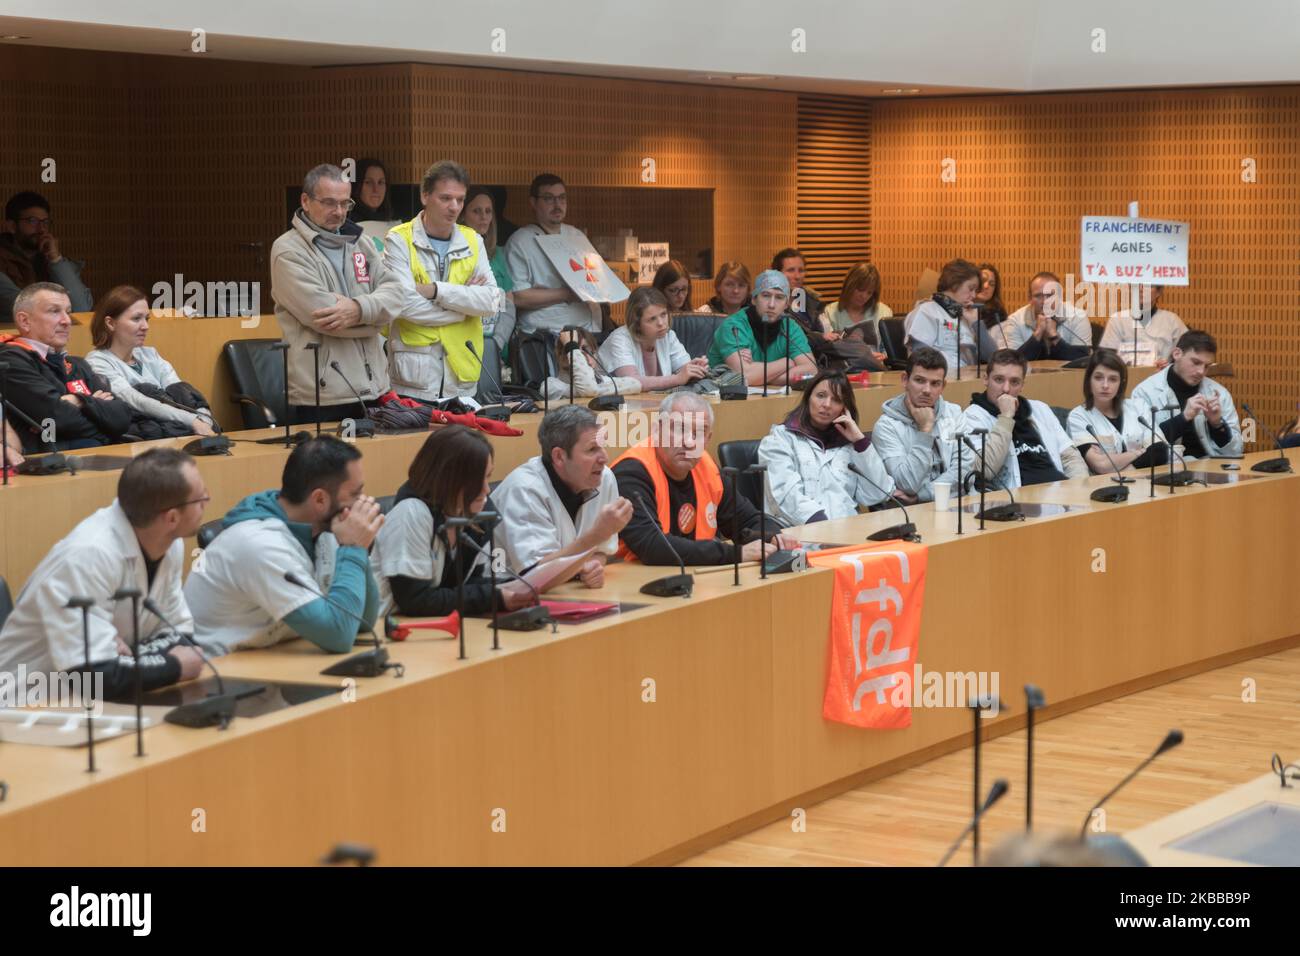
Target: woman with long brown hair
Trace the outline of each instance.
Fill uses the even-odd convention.
[[[738,260],[724,262],[717,270],[714,280],[715,295],[700,309],[701,312],[729,316],[745,308],[750,302],[752,283],[752,277],[746,265]]]
[[[880,319],[893,317],[893,313],[889,306],[881,301],[881,278],[876,266],[863,262],[854,266],[845,276],[838,299],[827,307],[822,317],[824,326],[828,332],[842,333],[848,328],[857,326],[861,328],[863,343],[877,347],[881,344],[878,328]]]

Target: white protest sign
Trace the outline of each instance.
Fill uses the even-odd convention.
[[[652,283],[658,268],[670,259],[668,243],[638,243],[639,270],[637,283],[643,285]]]
[[[1185,286],[1189,284],[1188,261],[1189,223],[1183,222],[1108,216],[1091,216],[1082,218],[1081,235],[1082,278],[1089,282]]]
[[[631,292],[620,278],[612,271],[583,234],[537,235],[538,245],[565,282],[579,297],[580,301],[595,303],[609,303],[625,301]]]

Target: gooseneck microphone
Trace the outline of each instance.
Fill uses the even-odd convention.
[[[313,379],[314,385],[314,401],[315,433],[317,437],[321,434],[321,410],[320,395],[321,383],[319,360],[320,342],[308,342],[303,347],[312,352],[314,373]]]
[[[378,677],[391,668],[397,677],[404,677],[404,665],[389,661],[388,654],[373,626],[349,608],[341,604],[291,570],[284,573],[284,580],[312,592],[332,607],[349,616],[370,632],[374,646],[372,650],[353,655],[322,671],[323,675],[340,676]]]
[[[877,491],[885,496],[885,501],[890,503],[899,508],[903,513],[904,523],[888,527],[875,532],[868,536],[867,540],[876,541],[897,540],[920,541],[921,539],[903,504],[891,494],[886,493],[883,488],[866,475],[857,465],[850,461],[846,464],[850,471]]]
[[[975,813],[970,821],[936,866],[941,867],[945,866],[964,841],[967,835],[976,829],[981,819],[1009,790],[1009,785],[1005,779],[996,779],[987,796]]]
[[[1026,715],[1026,729],[1027,733],[1026,748],[1026,832],[1032,832],[1033,804],[1033,786],[1034,728],[1036,711],[1046,706],[1045,695],[1037,686],[1027,684],[1024,688],[1027,708]]]
[[[83,649],[85,664],[87,668],[91,665],[89,643],[89,611],[96,603],[90,598],[75,596],[69,598],[65,607],[82,610],[83,638]],[[88,759],[87,772],[92,773],[96,771],[94,755],[93,706],[93,694],[87,694],[83,693],[86,712]],[[0,436],[1,443],[4,436]]]
[[[980,517],[996,521],[1005,521],[1024,520],[1025,515],[1020,509],[1014,498],[1012,491],[1002,482],[981,475],[979,480],[983,483],[987,481],[993,481],[999,489],[1006,492],[1010,499],[1010,503],[987,508],[981,506]],[[975,455],[979,455],[980,451],[967,435],[963,435],[962,439]]]
[[[662,597],[688,597],[692,595],[694,578],[686,573],[684,561],[661,527],[657,518],[647,504],[643,496],[636,494],[634,498],[659,536],[677,560],[679,565],[679,574],[655,579],[642,586],[640,592],[648,595]]]
[[[569,364],[569,403],[574,405],[575,395],[575,374],[573,353],[581,349],[581,344],[578,337],[578,333],[583,330],[578,326],[572,324],[562,327],[561,334],[568,333],[571,337],[564,343],[564,348]]]
[[[1180,729],[1171,729],[1155,751],[1144,760],[1091,808],[1082,823],[1079,836],[1081,840],[1086,839],[1088,825],[1092,819],[1095,812],[1104,806],[1106,802],[1124,787],[1143,770],[1161,755],[1179,745],[1183,742],[1184,736]]]
[[[1260,461],[1251,466],[1251,470],[1255,472],[1275,474],[1282,473],[1290,473],[1292,468],[1277,434],[1269,430],[1269,434],[1279,455],[1277,459],[1271,458]],[[1256,423],[1262,424],[1251,408],[1249,404],[1243,401],[1242,408]]]
[[[749,388],[745,372],[745,365],[742,352],[743,348],[738,329],[732,325],[731,330],[733,340],[737,346],[736,354],[740,365],[740,382],[720,387],[719,392],[721,401],[738,400],[747,400],[749,393]]]
[[[1106,448],[1093,425],[1090,423],[1085,426],[1089,435],[1096,440],[1097,447],[1101,450],[1116,473],[1111,479],[1118,486],[1110,486],[1097,489],[1091,493],[1090,499],[1101,502],[1114,503],[1126,501],[1129,496],[1129,489],[1124,486],[1135,480],[1123,475],[1117,464]]]
[[[291,345],[286,341],[279,341],[270,344],[266,347],[271,351],[280,351],[282,355],[282,369],[284,381],[283,397],[284,401],[285,431],[283,438],[274,438],[258,439],[256,443],[267,444],[281,444],[288,449],[298,442],[290,432],[292,416],[289,397],[288,351]],[[303,432],[299,434],[307,435],[309,433]]]
[[[594,411],[613,411],[622,407],[626,402],[619,392],[616,378],[603,364],[596,353],[589,356],[595,364],[597,369],[609,378],[614,391],[613,396],[603,395],[597,395],[588,403],[588,407]]]
[[[111,598],[115,602],[128,598],[132,605],[132,620],[133,630],[132,653],[134,672],[134,699],[136,712],[137,758],[145,755],[143,746],[142,677],[139,664],[139,647],[140,631],[139,610],[142,591],[137,587],[124,586],[117,589]],[[133,558],[127,566],[133,568]]]
[[[336,372],[356,398],[362,410],[363,418],[354,421],[354,434],[358,437],[373,437],[374,431],[374,422],[369,416],[369,412],[360,394],[343,372],[337,360],[330,360],[330,368]]]
[[[542,603],[540,593],[527,579],[506,565],[503,569],[508,578],[522,583],[529,589],[535,602],[532,606],[521,608],[505,614],[498,614],[494,602],[494,627],[517,631],[531,631],[540,629],[549,624],[554,634],[557,623]],[[497,570],[491,552],[479,544],[466,534],[462,540],[486,559],[494,576]],[[495,525],[500,516],[493,512],[483,511],[474,517],[474,523],[483,520],[490,525]],[[494,633],[494,650],[496,638]]]

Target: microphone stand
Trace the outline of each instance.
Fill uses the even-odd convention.
[[[66,602],[65,607],[82,609],[83,623],[83,651],[87,670],[91,664],[89,642],[89,613],[95,602],[89,598],[73,596]],[[83,691],[83,701],[86,710],[88,757],[87,773],[96,773],[94,754],[93,709],[93,696],[88,696]],[[88,674],[92,679],[93,688],[93,674]]]
[[[0,362],[0,486],[9,486],[9,467],[8,446],[6,435],[9,420],[5,412],[5,397],[7,393],[7,364]]]
[[[950,860],[966,837],[973,830],[977,835],[979,822],[985,813],[1007,793],[1010,787],[1004,779],[996,779],[982,805],[978,805],[972,820],[962,831],[938,863],[936,867],[943,867]]]
[[[455,564],[457,572],[457,602],[459,651],[458,656],[459,661],[467,659],[465,651],[464,598],[464,573],[459,558],[453,554],[450,531],[454,528],[459,529],[458,540],[465,536],[470,519],[464,517],[446,518],[439,531],[447,553],[447,559]],[[492,599],[495,606],[495,591],[494,590]]]
[[[289,344],[286,340],[269,344],[268,349],[272,351],[280,351],[282,355],[282,366],[284,381],[283,397],[284,401],[284,417],[285,433],[282,439],[273,437],[255,440],[258,444],[278,445],[282,444],[284,448],[292,448],[294,443],[291,436],[291,425],[292,415],[289,402],[289,387],[288,356]]]
[[[956,534],[960,536],[963,532],[963,499],[964,483],[962,473],[962,460],[964,456],[963,441],[966,435],[959,431],[953,436],[956,444],[957,460],[957,523]]]
[[[497,593],[497,580],[495,563],[489,550],[487,557],[491,585],[492,603],[492,612],[491,625],[493,637],[491,649],[495,651],[500,649],[499,638],[499,597]],[[481,524],[489,542],[494,540],[494,528],[500,520],[500,515],[495,512],[480,511],[474,518],[474,522]],[[468,534],[464,530],[461,538],[468,540]]]
[[[968,705],[973,715],[973,800],[974,818],[972,822],[973,865],[979,866],[980,840],[979,820],[982,814],[980,799],[981,742],[981,727],[982,713],[996,706],[1000,708],[1005,706],[998,698],[974,696],[970,700]]]
[[[1027,738],[1026,749],[1026,824],[1025,828],[1027,833],[1032,831],[1033,805],[1033,740],[1036,710],[1045,706],[1045,698],[1041,690],[1034,685],[1025,685],[1025,690],[1027,708],[1026,721]]]
[[[124,587],[118,589],[113,596],[114,602],[129,598],[132,606],[133,639],[132,646],[132,653],[134,669],[134,693],[136,713],[137,757],[145,756],[143,745],[142,720],[142,676],[139,664],[139,604],[143,594],[138,587]]]
[[[1150,492],[1149,497],[1154,499],[1155,495],[1156,476],[1155,472],[1156,468],[1155,458],[1152,454],[1150,462]],[[1150,411],[1151,418],[1149,423],[1151,438],[1151,447],[1154,448],[1155,442],[1155,409],[1153,406]],[[1172,447],[1170,443],[1170,453],[1169,455],[1171,462],[1173,458]]]
[[[764,346],[763,367],[763,385],[762,398],[768,398],[768,359],[767,348]]]
[[[760,521],[758,539],[760,543],[760,579],[765,580],[767,576],[767,568],[765,550],[765,539],[766,523],[765,502],[766,489],[765,474],[767,469],[765,465],[754,463],[745,469],[746,474],[756,475],[760,485],[759,505]],[[738,537],[740,529],[736,529]]]
[[[739,571],[741,553],[740,536],[738,526],[737,510],[739,492],[738,481],[740,472],[738,468],[731,466],[721,468],[724,479],[730,478],[731,490],[731,524],[733,535],[733,586],[740,586]]]
[[[986,464],[986,446],[987,430],[981,430],[980,436],[980,474],[978,482],[980,493],[979,531],[985,530],[985,506],[987,465]]]
[[[320,376],[319,353],[320,344],[316,342],[309,342],[303,346],[312,352],[313,356],[314,376],[314,395],[315,433],[318,438],[321,433],[321,415],[320,392],[321,381]]]
[[[791,355],[790,357],[790,327],[791,319],[783,316],[781,320],[783,327],[785,343],[785,391],[788,395],[791,391],[790,368]]]

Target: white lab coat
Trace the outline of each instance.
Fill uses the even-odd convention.
[[[914,349],[918,344],[930,346],[943,354],[948,364],[947,378],[956,378],[958,371],[958,328],[960,324],[960,367],[974,367],[976,363],[976,333],[971,322],[955,320],[934,300],[923,300],[907,316],[904,323],[905,335],[909,350]]]
[[[604,468],[597,494],[578,509],[576,525],[561,501],[539,455],[511,471],[491,496],[502,519],[496,530],[496,541],[503,546],[508,564],[518,574],[531,567],[545,557],[566,547],[591,528],[605,505],[615,502],[619,497],[616,479],[608,467]],[[608,555],[616,554],[619,539],[616,533],[600,544],[598,549]]]
[[[1139,424],[1138,418],[1141,413],[1140,409],[1125,401],[1122,417],[1122,431],[1116,429],[1109,419],[1095,407],[1087,409],[1081,404],[1072,409],[1067,419],[1067,432],[1072,442],[1078,447],[1098,442],[1087,431],[1087,426],[1091,425],[1111,455],[1147,448],[1151,440],[1150,431]],[[1164,440],[1161,434],[1157,429],[1156,442]]]
[[[110,661],[119,657],[116,638],[131,646],[134,639],[131,600],[112,601],[112,596],[120,587],[135,587],[154,601],[170,622],[183,633],[194,632],[194,622],[182,591],[181,578],[185,552],[183,540],[174,541],[164,556],[149,587],[144,557],[131,524],[117,501],[82,520],[69,535],[55,545],[28,578],[0,635],[0,672],[13,673],[19,665],[25,665],[29,673],[65,671],[91,663]],[[139,631],[142,645],[170,628],[141,605]],[[96,602],[89,615],[89,662],[83,648],[83,611],[65,607],[71,596],[88,597]]]
[[[823,512],[829,520],[858,514],[858,505],[865,507],[887,500],[895,489],[895,483],[885,470],[880,457],[870,445],[860,453],[848,444],[830,449],[811,436],[790,429],[783,423],[773,426],[758,447],[758,461],[767,467],[765,490],[767,510],[787,526],[803,525],[818,512]],[[873,487],[847,468],[850,461],[878,487]]]
[[[1219,446],[1210,439],[1208,422],[1204,413],[1198,413],[1192,424],[1198,438],[1211,457],[1240,457],[1244,447],[1238,416],[1231,396],[1227,389],[1207,376],[1203,378],[1198,390],[1199,394],[1218,399],[1222,412],[1222,419],[1231,430],[1231,438],[1227,445]],[[1167,366],[1149,377],[1135,388],[1125,405],[1134,416],[1141,415],[1150,419],[1152,406],[1160,409],[1179,403],[1168,383],[1168,376],[1173,366]],[[1156,411],[1155,422],[1157,439],[1163,438],[1159,427],[1181,411]]]
[[[600,361],[611,375],[619,368],[630,366],[634,368],[636,374],[643,376],[647,375],[642,349],[625,326],[614,330],[601,345],[597,354]],[[666,335],[655,342],[655,351],[659,376],[671,375],[690,362],[691,357],[671,328]]]
[[[1019,349],[1032,337],[1036,322],[1033,317],[1032,305],[1025,305],[1011,314],[1002,322],[991,330],[991,336],[997,348]],[[1086,313],[1072,306],[1063,304],[1056,319],[1060,339],[1065,345],[1090,348],[1092,344],[1092,334],[1091,325]]]
[[[1189,330],[1179,316],[1165,309],[1157,309],[1153,314],[1137,323],[1136,336],[1139,365],[1153,365],[1153,361],[1143,359],[1143,352],[1151,353],[1153,359],[1169,359],[1178,339]],[[1135,325],[1131,310],[1123,310],[1110,317],[1098,347],[1117,350],[1126,364],[1133,364]]]

